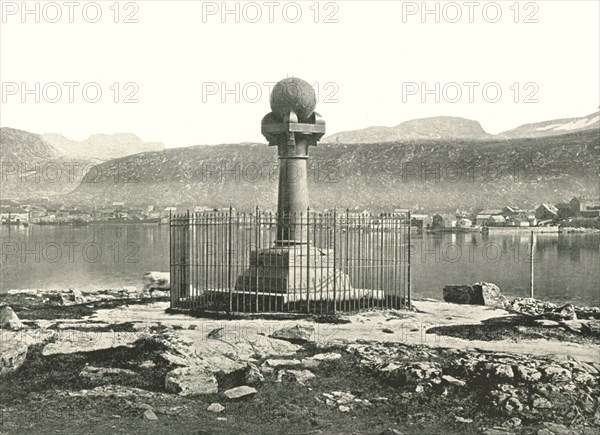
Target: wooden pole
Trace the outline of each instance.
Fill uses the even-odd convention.
[[[531,231],[530,236],[530,298],[534,298],[534,253],[535,249],[534,242],[535,244],[534,237],[534,233],[535,232]]]

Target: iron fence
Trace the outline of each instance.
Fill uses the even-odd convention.
[[[376,215],[345,212],[318,213],[313,211],[281,217],[274,213],[257,210],[253,214],[233,211],[178,214],[170,217],[170,250],[171,308],[197,309],[209,311],[238,312],[298,312],[316,314],[331,314],[339,311],[350,312],[373,308],[399,308],[410,305],[410,212]],[[281,234],[294,234],[294,241],[280,241]]]

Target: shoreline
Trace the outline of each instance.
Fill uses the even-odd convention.
[[[72,292],[80,293],[91,301],[122,299],[128,299],[135,298],[141,295],[149,297],[148,291],[144,292],[143,286],[139,285],[126,285],[106,288],[101,286],[94,287],[93,289],[87,288],[82,289],[76,288],[18,288],[4,289],[0,294],[0,305],[2,302],[2,298],[8,296],[26,296],[44,299],[60,294],[68,295]],[[571,300],[551,300],[546,298],[536,299],[540,301],[558,305],[564,305],[571,304],[582,308],[587,307],[600,307],[600,299],[597,304],[587,304]],[[519,296],[526,293],[525,289],[512,293],[503,291],[506,297],[511,300],[529,298],[526,296]],[[422,296],[424,297],[413,297],[413,301],[432,301],[443,302],[443,300],[433,297]],[[168,291],[157,291],[153,297],[163,297],[168,296]]]

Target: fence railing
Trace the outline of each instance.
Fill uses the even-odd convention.
[[[274,213],[261,212],[257,209],[255,213],[229,211],[179,214],[170,217],[170,249],[171,307],[230,312],[298,312],[320,314],[355,311],[371,308],[400,308],[410,304],[410,212],[383,215],[357,214],[346,212],[317,213],[312,211],[281,217]],[[293,241],[278,241],[278,234],[294,234]]]

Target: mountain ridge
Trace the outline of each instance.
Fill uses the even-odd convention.
[[[82,141],[76,141],[68,138],[60,134],[46,133],[40,137],[60,151],[64,155],[104,161],[142,152],[155,151],[161,151],[165,148],[162,143],[154,142],[143,142],[137,135],[130,133],[98,134],[94,134]]]
[[[524,124],[517,127],[494,135],[486,132],[478,121],[460,117],[440,116],[415,119],[403,122],[393,127],[383,126],[373,126],[355,130],[339,132],[323,138],[322,143],[361,143],[365,144],[379,142],[409,141],[420,140],[479,140],[505,138],[503,139],[553,136],[600,128],[600,110],[587,116],[552,120]]]

